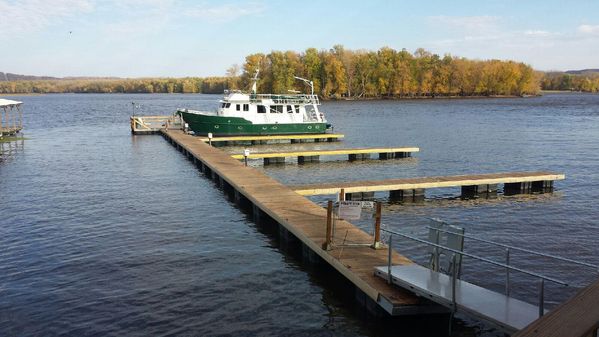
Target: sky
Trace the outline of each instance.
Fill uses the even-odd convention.
[[[308,48],[329,49],[338,43],[349,49],[376,50],[384,46],[412,52],[421,47],[440,55],[448,54],[475,59],[508,59],[524,62],[539,70],[567,70],[599,67],[599,1],[591,0],[551,1],[522,0],[484,1],[380,1],[374,0],[346,1],[274,1],[98,0],[0,0],[0,72],[63,77],[68,76],[164,77],[207,76],[222,76],[232,64],[242,65],[246,55],[281,50],[303,51]]]

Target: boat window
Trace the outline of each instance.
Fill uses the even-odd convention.
[[[243,111],[249,111],[249,104],[243,104]]]
[[[222,103],[221,108],[225,108],[226,107],[226,103]]]
[[[226,106],[224,107],[229,108],[231,105],[231,103],[226,103]]]
[[[257,112],[260,113],[266,113],[266,110],[264,105],[257,105]]]
[[[283,106],[281,105],[272,105],[274,106],[270,106],[270,112],[273,113],[282,113],[283,111]]]
[[[291,105],[287,105],[287,112],[289,113],[293,113],[293,109]]]
[[[275,108],[278,114],[279,113],[283,113],[283,108],[285,107],[281,105],[277,105]]]
[[[295,107],[296,114],[297,113],[301,112],[300,111],[300,106],[298,105],[293,106]]]
[[[236,111],[240,111],[241,107],[241,105],[240,104],[236,104]]]

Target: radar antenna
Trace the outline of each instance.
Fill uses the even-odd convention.
[[[296,79],[302,81],[309,85],[311,89],[311,95],[314,95],[314,88],[313,81],[309,80],[296,76],[293,77]]]

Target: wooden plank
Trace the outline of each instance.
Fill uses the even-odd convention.
[[[297,140],[320,139],[339,139],[344,138],[344,134],[298,134],[294,135],[269,135],[241,136],[221,136],[212,138],[212,142],[235,141],[257,141],[280,140]],[[208,142],[210,138],[204,137],[198,137],[199,141]]]
[[[494,184],[540,181],[552,181],[565,179],[565,175],[560,173],[544,172],[510,172],[508,173],[501,173],[432,177],[393,179],[374,181],[358,181],[327,183],[296,185],[289,187],[301,195],[311,195],[338,194],[343,188],[345,193],[368,192],[417,189],[438,188]]]
[[[513,335],[513,337],[588,337],[597,336],[596,332],[599,327],[599,279],[593,283],[579,291],[574,297],[558,306],[547,314],[536,320],[520,331]]]
[[[283,152],[261,152],[251,153],[248,157],[249,159],[268,158],[289,157],[310,156],[338,155],[361,154],[402,152],[403,153],[419,152],[419,147],[390,147],[388,148],[364,148],[342,149],[318,150],[297,151]],[[232,158],[239,159],[244,159],[244,156],[240,154],[231,155]]]
[[[245,166],[222,151],[197,140],[197,137],[186,135],[180,130],[161,131],[201,162],[256,206],[290,232],[374,301],[378,302],[383,298],[395,308],[404,308],[406,314],[423,310],[420,306],[421,300],[409,292],[392,286],[374,276],[374,267],[387,264],[387,250],[377,250],[367,247],[346,247],[342,249],[335,245],[328,251],[321,249],[326,237],[326,209],[299,195],[281,183],[253,168]],[[347,240],[353,242],[374,243],[374,238],[347,221],[337,220],[335,225],[337,236],[333,242],[338,244],[347,232]],[[412,264],[410,260],[393,251],[394,264]]]

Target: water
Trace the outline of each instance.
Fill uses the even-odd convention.
[[[301,261],[280,251],[276,240],[230,203],[192,164],[159,136],[130,136],[128,119],[134,101],[142,104],[136,113],[166,114],[178,107],[211,109],[219,96],[205,95],[51,95],[14,97],[25,102],[24,122],[27,140],[0,144],[0,313],[0,335],[317,335],[380,335],[385,333],[356,313],[351,304],[317,271],[307,270]],[[250,163],[286,184],[529,170],[549,170],[566,173],[566,181],[556,182],[556,193],[550,194],[467,201],[455,200],[458,189],[427,190],[428,201],[417,205],[385,204],[383,222],[389,228],[424,236],[428,218],[435,217],[463,226],[469,234],[599,264],[598,213],[595,206],[599,191],[599,154],[596,150],[599,121],[599,95],[559,94],[527,99],[418,100],[407,101],[325,102],[322,109],[346,139],[337,144],[293,144],[294,148],[415,145],[422,149],[412,159],[350,163],[339,161],[262,168],[257,162]],[[547,284],[548,307],[554,306],[597,276],[596,270],[516,254],[511,258],[516,265],[568,280],[575,286],[568,289]],[[464,279],[499,291],[503,290],[504,271],[473,261],[465,261]],[[455,336],[495,336],[499,332],[467,317],[459,317]],[[512,274],[514,294],[530,302],[536,302],[536,280]],[[503,251],[466,240],[466,249],[502,260]],[[426,249],[403,241],[396,246],[418,262],[426,259]],[[325,203],[326,197],[312,197],[315,202]],[[358,222],[368,231],[369,220]],[[239,147],[226,150],[239,153]]]

